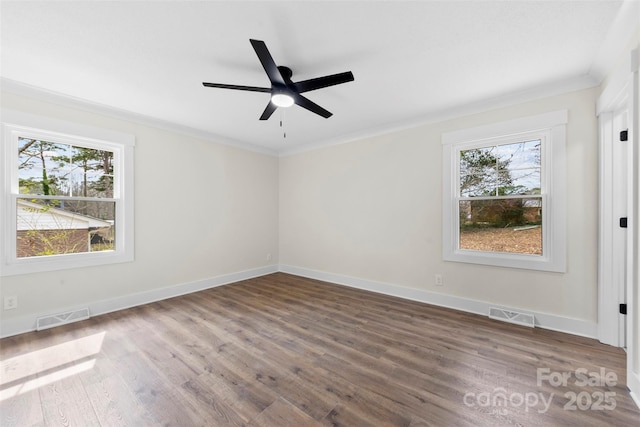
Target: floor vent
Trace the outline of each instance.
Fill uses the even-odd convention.
[[[489,311],[489,317],[493,319],[530,327],[535,327],[535,318],[533,315],[492,307],[491,307]]]
[[[37,318],[37,323],[36,330],[39,331],[66,324],[87,319],[90,317],[89,310],[88,308],[83,308],[78,310]]]

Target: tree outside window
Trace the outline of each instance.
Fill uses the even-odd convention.
[[[541,184],[541,139],[504,144],[487,146],[459,151],[459,198],[458,202],[459,224],[459,249],[542,255],[542,211]]]
[[[565,203],[567,191],[566,168],[566,151],[568,110],[560,110],[448,132],[442,135],[443,175],[442,185],[443,259],[448,261],[556,272],[566,272],[566,226],[567,212]]]
[[[114,153],[110,151],[72,145],[31,138],[18,137],[18,172],[19,194],[17,201],[17,230],[16,241],[17,257],[27,257],[114,250],[115,210],[113,172]]]

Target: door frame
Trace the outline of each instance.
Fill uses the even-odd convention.
[[[627,375],[626,383],[635,402],[640,407],[640,235],[640,166],[639,123],[640,109],[639,48],[630,51],[627,72],[609,83],[598,99],[596,110],[599,120],[600,179],[599,183],[600,197],[599,263],[598,284],[598,338],[604,343],[619,346],[624,342],[620,338],[621,329],[624,329],[618,321],[617,300],[623,290],[626,294],[627,313],[626,320]],[[621,256],[622,249],[614,247],[613,233],[618,225],[611,206],[613,198],[621,196],[612,189],[615,163],[611,151],[611,144],[615,142],[618,129],[612,128],[616,113],[627,109],[628,144],[627,151],[627,209],[628,227],[626,233],[626,288],[622,289],[612,281],[615,264],[612,260],[616,255]]]
[[[640,259],[640,123],[640,62],[639,47],[631,52],[630,102],[629,117],[629,139],[631,143],[631,165],[632,177],[630,197],[629,201],[631,212],[628,245],[629,259],[627,271],[628,278],[627,295],[628,310],[627,319],[627,386],[636,403],[640,408],[640,273],[639,269]]]
[[[619,304],[626,303],[627,249],[627,231],[619,226],[619,218],[628,216],[628,188],[630,184],[629,167],[629,142],[620,142],[619,133],[622,128],[621,116],[629,117],[627,87],[606,112],[599,113],[599,195],[598,300],[598,337],[601,342],[618,347],[625,347],[625,316],[619,313]]]

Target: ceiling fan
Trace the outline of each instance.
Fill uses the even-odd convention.
[[[351,71],[295,82],[291,80],[293,70],[284,66],[277,66],[263,41],[249,39],[271,83],[271,88],[213,83],[202,82],[205,87],[221,88],[257,92],[271,93],[271,98],[259,120],[267,120],[278,107],[289,107],[296,104],[325,118],[329,118],[333,114],[300,94],[301,93],[353,81],[354,77]]]

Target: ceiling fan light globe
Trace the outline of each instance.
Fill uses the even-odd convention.
[[[290,95],[281,93],[275,93],[277,94],[273,94],[271,98],[271,102],[278,107],[281,107],[286,108],[292,106],[294,103],[294,99]]]

